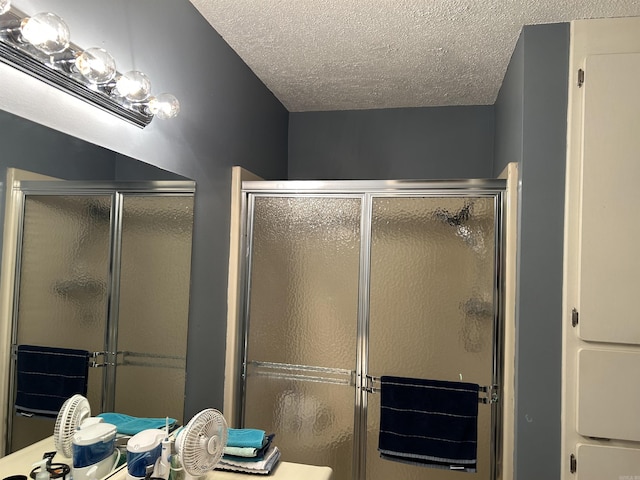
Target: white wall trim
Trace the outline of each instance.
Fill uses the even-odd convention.
[[[239,428],[234,422],[237,415],[237,395],[240,387],[239,380],[239,354],[242,314],[240,310],[240,301],[242,292],[241,277],[241,254],[240,249],[242,230],[242,181],[262,180],[263,179],[238,166],[233,166],[232,171],[231,206],[228,285],[226,349],[224,391],[223,411],[225,418],[231,427]]]

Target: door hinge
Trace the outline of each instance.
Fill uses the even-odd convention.
[[[572,474],[576,473],[577,469],[577,460],[574,454],[571,454],[570,457],[570,471]]]
[[[571,319],[572,327],[574,327],[574,328],[578,325],[579,321],[579,314],[576,308],[573,308],[572,311],[571,315]]]
[[[578,72],[577,79],[578,77],[577,85],[579,88],[583,86],[585,78],[585,73],[583,69],[579,69]]]

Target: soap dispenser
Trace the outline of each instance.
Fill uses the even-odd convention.
[[[47,467],[50,461],[50,458],[45,458],[33,464],[34,470],[32,471],[38,470],[35,476],[35,480],[50,480],[50,475]]]

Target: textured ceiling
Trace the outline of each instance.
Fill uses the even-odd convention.
[[[511,55],[523,25],[562,22],[584,18],[640,16],[640,0],[189,0],[285,106],[290,112],[404,107],[494,104]]]

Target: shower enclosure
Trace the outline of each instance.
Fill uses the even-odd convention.
[[[377,451],[380,422],[380,377],[384,375],[477,383],[481,390],[478,408],[477,479],[499,479],[499,439],[502,342],[502,223],[505,182],[500,179],[428,182],[383,181],[287,182],[243,182],[245,228],[243,297],[244,321],[239,424],[275,433],[275,441],[285,461],[332,466],[336,480],[372,480],[398,478],[405,480],[468,478],[468,473],[428,468],[381,459]]]
[[[13,195],[19,214],[18,245],[12,326],[7,446],[10,452],[53,434],[54,423],[51,418],[17,416],[14,406],[16,395],[17,350],[20,344],[89,351],[89,360],[87,397],[94,414],[115,411],[141,417],[171,417],[183,421],[186,345],[194,197],[195,183],[188,181],[173,181],[130,183],[108,183],[49,181],[27,181],[14,188]]]

